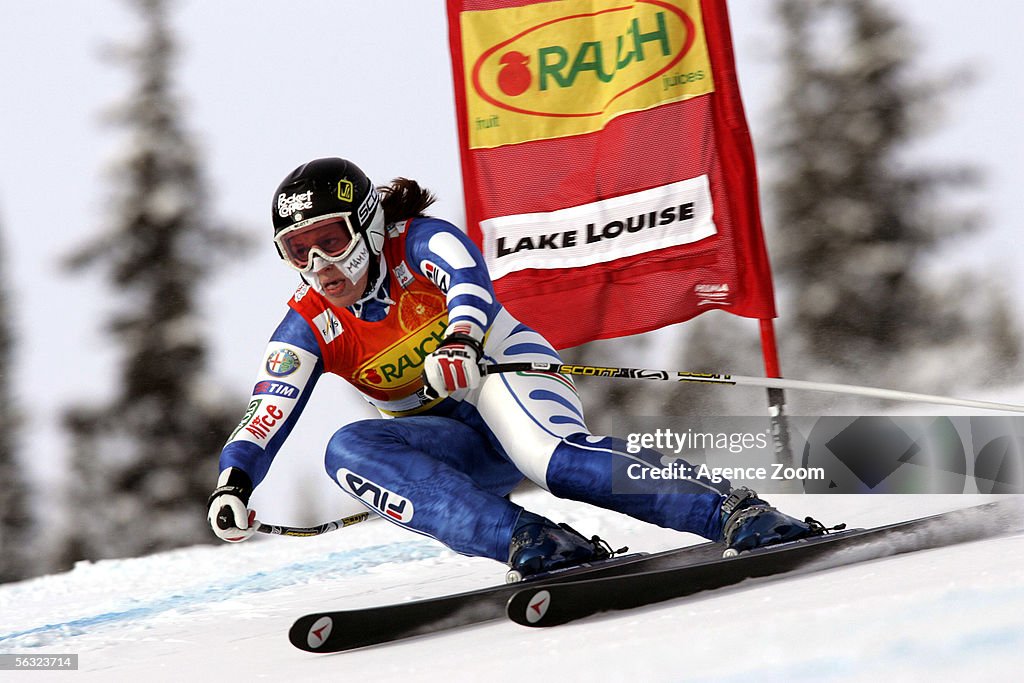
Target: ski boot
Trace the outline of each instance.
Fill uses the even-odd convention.
[[[607,543],[595,536],[589,540],[566,524],[556,524],[548,519],[524,510],[521,514],[512,535],[508,562],[510,569],[506,575],[506,583],[515,583],[533,575],[610,557],[613,553]]]
[[[733,557],[744,551],[772,545],[822,535],[834,529],[827,529],[819,522],[809,517],[802,521],[780,512],[763,500],[757,497],[757,493],[745,487],[733,490],[722,504],[723,533],[722,539],[727,547],[723,553],[723,557]]]

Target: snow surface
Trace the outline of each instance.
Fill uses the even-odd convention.
[[[261,537],[243,544],[189,548],[141,558],[78,564],[71,572],[0,586],[0,652],[32,654],[78,653],[79,672],[1,672],[0,680],[148,681],[489,681],[734,681],[963,681],[1019,679],[1024,659],[1024,534],[884,559],[818,573],[752,583],[632,611],[607,614],[553,629],[527,629],[503,620],[347,653],[317,656],[292,648],[285,635],[293,619],[305,612],[388,603],[477,588],[503,580],[503,566],[488,560],[458,556],[437,543],[378,520],[313,538]],[[981,503],[992,496],[776,496],[771,501],[793,515],[813,515],[825,522],[870,526]],[[701,540],[535,491],[519,496],[518,502],[635,550],[654,551]]]

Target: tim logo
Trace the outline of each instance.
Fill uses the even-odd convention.
[[[362,501],[370,505],[392,520],[407,525],[413,518],[414,510],[412,502],[369,481],[345,468],[340,468],[336,474],[336,480],[342,488]]]
[[[256,384],[253,390],[253,395],[272,395],[279,396],[290,399],[298,398],[300,392],[298,388],[288,383],[271,381],[261,381]]]

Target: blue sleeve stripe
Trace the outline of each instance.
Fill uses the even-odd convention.
[[[560,356],[549,347],[541,344],[533,343],[518,343],[509,346],[505,350],[506,356],[513,356],[527,354],[539,354],[551,357],[557,362],[561,362]]]
[[[560,405],[582,420],[583,416],[577,407],[564,397],[552,391],[542,390],[537,389],[530,392],[529,397],[534,400],[542,400],[554,402]]]
[[[588,429],[585,424],[578,420],[567,416],[556,415],[549,418],[549,422],[556,425],[563,424],[576,424],[584,430]]]

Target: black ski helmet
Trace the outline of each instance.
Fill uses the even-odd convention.
[[[384,217],[379,194],[371,181],[359,167],[349,160],[333,157],[313,160],[296,168],[279,185],[274,195],[272,207],[272,218],[275,239],[283,230],[304,227],[335,214],[348,213],[350,222],[357,235],[364,240],[371,255],[369,287],[376,281],[379,274],[379,258],[385,237]],[[284,259],[285,255],[278,246],[279,255]]]

